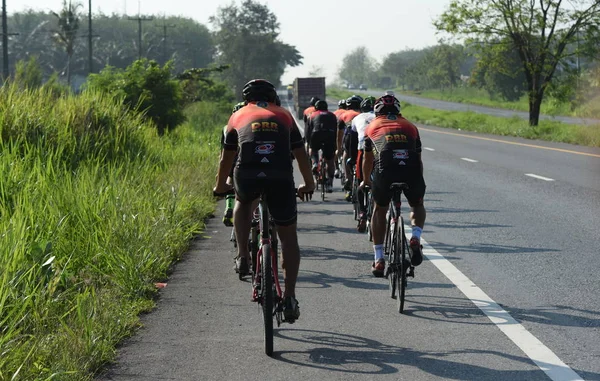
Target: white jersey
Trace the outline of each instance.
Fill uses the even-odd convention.
[[[365,132],[367,127],[371,121],[376,117],[373,111],[370,112],[362,113],[356,116],[352,121],[352,131],[357,132],[358,136],[358,149],[360,150],[364,149]]]

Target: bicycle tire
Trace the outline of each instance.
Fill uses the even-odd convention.
[[[404,222],[402,217],[400,217],[399,225],[397,228],[398,234],[401,234],[400,240],[401,246],[400,255],[400,262],[398,266],[399,272],[399,276],[397,277],[398,287],[398,292],[399,296],[397,299],[398,309],[399,313],[403,313],[404,309],[405,299],[405,295],[407,283],[407,270],[404,265],[406,257],[406,249],[407,245],[404,227]]]
[[[256,274],[257,270],[256,265],[257,267],[257,257],[259,246],[259,233],[257,228],[251,228],[250,241],[249,243],[250,247],[251,258],[252,274]]]
[[[321,195],[322,201],[325,201],[326,185],[326,172],[325,163],[323,159],[321,157],[320,170],[321,192]]]
[[[262,277],[261,281],[262,307],[264,326],[265,352],[268,356],[272,356],[273,352],[273,291],[272,293],[273,285],[273,281],[271,263],[271,248],[269,244],[263,244],[262,249],[261,267]]]
[[[394,240],[393,233],[391,225],[392,218],[392,214],[390,210],[387,217],[386,232],[384,240],[384,253],[387,257],[388,269],[388,276],[390,295],[391,299],[396,297],[396,280],[394,276],[395,272],[393,267],[395,252],[393,245]]]

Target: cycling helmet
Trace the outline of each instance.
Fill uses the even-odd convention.
[[[368,97],[366,97],[361,103],[360,108],[362,112],[368,112],[373,111],[373,107],[376,99],[374,97],[370,96]]]
[[[352,96],[346,99],[346,105],[348,109],[352,109],[355,110],[360,108],[360,105],[363,99],[355,95]]]
[[[232,113],[233,113],[237,112],[240,109],[246,105],[246,102],[240,102],[236,104],[233,109]]]
[[[320,100],[315,103],[315,109],[321,111],[326,111],[328,110],[328,106],[327,102],[323,100]]]
[[[376,115],[396,114],[400,114],[401,108],[399,100],[395,97],[391,95],[384,95],[375,102],[374,109]]]
[[[277,106],[281,106],[281,100],[279,96],[280,95],[276,95],[276,98],[275,103]]]
[[[271,83],[263,79],[254,79],[245,84],[242,91],[243,98],[246,102],[257,101],[264,101],[268,102],[275,103],[277,95],[275,88]]]
[[[320,100],[320,98],[316,97],[312,97],[310,101],[310,106],[315,106],[316,102]]]
[[[338,108],[341,109],[346,109],[346,100],[340,100],[338,103]]]

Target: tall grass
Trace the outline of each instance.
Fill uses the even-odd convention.
[[[469,112],[437,110],[402,102],[402,114],[410,120],[414,122],[441,127],[466,130],[492,134],[567,143],[596,147],[600,147],[600,125],[578,125],[549,120],[540,120],[538,126],[533,127],[529,126],[528,121],[518,117],[505,118],[467,111]],[[328,95],[337,99],[343,99],[353,94],[348,91],[337,89],[328,89]]]
[[[222,126],[226,121],[231,105],[203,104],[189,109],[190,121],[171,134],[159,139],[155,135],[155,127],[145,123],[139,115],[125,111],[113,100],[95,92],[58,98],[43,90],[22,92],[13,87],[5,87],[0,90],[0,269],[0,380],[88,380],[100,366],[114,357],[116,344],[138,326],[138,314],[152,307],[156,290],[154,282],[165,278],[171,264],[186,251],[191,237],[202,229],[203,219],[215,209],[211,191],[218,155],[218,137]]]

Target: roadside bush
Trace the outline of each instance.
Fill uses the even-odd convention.
[[[143,112],[145,116],[154,122],[157,128],[159,135],[163,135],[165,131],[172,130],[185,120],[183,110],[184,106],[181,83],[172,77],[172,62],[170,61],[161,67],[155,60],[142,59],[134,62],[124,70],[108,66],[98,74],[91,74],[87,83],[87,88],[99,90],[123,99],[123,103],[131,109]]]

